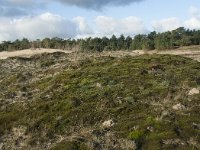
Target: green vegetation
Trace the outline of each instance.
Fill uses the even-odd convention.
[[[54,37],[56,38],[46,38],[42,40],[30,41],[29,40],[25,38],[21,40],[17,40],[13,42],[8,41],[4,41],[0,46],[0,51],[20,50],[30,48],[34,49],[37,48],[63,49],[70,50],[79,50],[89,52],[115,51],[118,50],[152,50],[156,49],[159,50],[174,49],[183,46],[200,45],[200,31],[198,30],[187,30],[182,27],[172,31],[161,33],[152,32],[146,35],[137,35],[133,38],[129,37],[125,37],[122,35],[118,38],[114,35],[110,38],[105,37],[101,38],[92,38],[73,40],[70,39],[66,40],[60,38]]]
[[[75,141],[71,142],[67,141],[64,141],[60,143],[56,146],[51,149],[52,150],[90,150],[86,147],[88,146],[86,146],[82,143]]]
[[[129,133],[131,134],[129,135],[131,139],[137,141],[141,138],[142,138],[143,134],[143,132],[141,131],[135,130],[137,131],[133,131]]]
[[[54,144],[52,149],[94,149],[95,146],[103,149],[108,148],[108,143],[103,142],[103,139],[109,140],[112,145],[112,140],[116,141],[116,145],[120,145],[119,139],[130,140],[136,142],[137,149],[168,149],[172,148],[181,149],[200,148],[200,130],[198,126],[200,123],[199,116],[200,94],[192,96],[186,95],[191,88],[198,88],[200,85],[199,79],[200,75],[200,63],[190,59],[178,56],[162,55],[142,55],[144,56],[122,58],[104,57],[81,61],[76,67],[72,66],[67,68],[56,71],[56,75],[31,81],[32,76],[28,75],[25,70],[18,72],[26,76],[21,80],[21,75],[13,73],[10,77],[5,75],[0,85],[0,91],[5,94],[0,94],[1,101],[0,118],[0,136],[2,137],[11,132],[14,127],[22,126],[26,127],[26,135],[30,136],[28,145],[35,147],[39,144],[41,146],[50,141]],[[22,103],[15,102],[3,105],[3,102],[9,99],[14,100],[15,95],[8,95],[4,93],[19,93],[21,90],[30,92],[36,89],[28,99]],[[102,122],[112,119],[114,123],[112,127],[106,129],[102,127]],[[185,106],[186,110],[176,111],[171,108],[179,102]],[[50,62],[45,57],[45,61],[41,66],[47,69],[55,62]],[[174,139],[178,139],[185,144],[174,143],[165,144],[167,140]],[[63,141],[56,144],[57,135],[65,137]],[[114,134],[114,138],[107,135],[109,133]],[[188,143],[192,140],[197,144]],[[74,141],[73,136],[78,137]],[[29,97],[24,94],[24,98]]]

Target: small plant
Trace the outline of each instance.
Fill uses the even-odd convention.
[[[142,149],[142,148],[144,144],[145,139],[145,135],[143,131],[139,130],[136,130],[129,133],[129,135],[130,139],[135,141],[136,145],[136,150],[138,150]]]
[[[137,130],[130,132],[129,135],[130,139],[136,141],[137,141],[142,138],[144,134],[143,131]]]

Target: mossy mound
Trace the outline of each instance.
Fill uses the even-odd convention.
[[[75,66],[71,66],[66,69],[60,69],[55,76],[48,76],[35,80],[29,80],[33,76],[28,76],[28,72],[23,69],[24,80],[18,78],[23,77],[13,73],[2,80],[0,85],[1,91],[7,94],[0,94],[1,101],[5,101],[17,95],[17,91],[24,90],[25,95],[20,98],[26,97],[26,101],[10,103],[1,107],[0,116],[0,134],[3,139],[7,138],[14,128],[21,126],[26,127],[26,132],[24,133],[28,138],[24,148],[37,147],[45,149],[67,149],[69,147],[87,149],[192,149],[196,149],[200,148],[200,94],[188,95],[189,89],[200,87],[200,63],[190,59],[178,56],[162,55],[143,55],[136,57],[129,57],[119,58],[107,57],[93,58],[82,61]],[[106,120],[112,120],[112,124],[105,126],[103,125]],[[45,66],[48,72],[48,67],[55,64],[51,58],[51,63]],[[174,110],[173,106],[179,104],[181,109]],[[32,91],[38,91],[29,95],[27,93]],[[11,96],[7,93],[16,93]],[[5,142],[4,147],[9,144]],[[64,64],[69,62],[61,61]]]

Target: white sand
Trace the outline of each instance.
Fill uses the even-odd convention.
[[[0,52],[0,59],[6,59],[10,57],[30,57],[37,54],[47,53],[62,52],[67,53],[71,53],[72,51],[63,50],[55,49],[35,49],[37,50],[25,49],[27,50],[22,50],[7,52],[8,51]]]
[[[127,55],[136,56],[146,54],[164,54],[179,55],[191,58],[195,60],[200,61],[200,50],[180,49],[178,49],[176,50],[157,51],[156,50],[150,51],[144,51],[140,50],[132,51],[112,51],[114,52],[109,51],[109,52],[106,51],[100,54],[103,56],[107,56],[122,57]],[[56,49],[35,49],[37,50],[25,49],[27,50],[22,50],[7,52],[8,51],[2,52],[0,52],[0,59],[6,59],[10,57],[30,57],[37,54],[48,53],[61,52],[68,53],[72,53],[73,51],[64,50]]]

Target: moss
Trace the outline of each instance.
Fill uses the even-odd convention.
[[[133,140],[137,141],[144,136],[144,132],[139,130],[136,130],[129,133],[129,137],[132,141]]]
[[[137,150],[142,149],[143,146],[145,141],[145,136],[146,136],[144,132],[145,131],[140,130],[136,130],[134,131],[133,131],[129,133],[129,137],[130,139],[135,141],[136,145],[136,148]]]
[[[30,83],[27,83],[26,88],[22,88],[21,82],[17,80],[16,76],[11,76],[5,79],[0,86],[0,91],[16,92],[21,89],[24,89],[24,92],[34,89],[38,90],[37,95],[33,92],[33,98],[25,102],[21,106],[17,103],[13,103],[11,107],[2,108],[0,112],[0,131],[2,135],[6,133],[4,131],[9,130],[18,125],[23,125],[27,126],[27,134],[31,134],[33,139],[39,139],[43,141],[50,139],[55,139],[56,135],[69,135],[74,132],[78,134],[82,128],[88,128],[90,129],[101,128],[102,123],[109,118],[114,121],[114,125],[108,130],[116,135],[117,137],[126,139],[129,138],[138,141],[139,147],[151,147],[160,148],[160,142],[162,139],[179,138],[185,140],[197,136],[199,140],[199,130],[192,128],[191,122],[199,123],[199,95],[191,96],[189,102],[185,92],[193,86],[197,87],[199,83],[198,77],[200,76],[199,63],[190,59],[177,56],[161,55],[144,55],[137,57],[114,58],[104,57],[82,61],[77,67],[72,67],[65,70],[60,70],[57,75],[40,79]],[[181,112],[172,112],[171,107],[178,102],[183,103],[186,107],[190,108],[182,114]],[[155,119],[162,114],[163,108],[171,112],[160,121]],[[153,132],[147,131],[147,127],[153,127]],[[158,106],[152,105],[152,102],[158,103]],[[178,101],[174,98],[180,94]],[[66,145],[66,143],[61,143],[61,147]],[[132,130],[137,126],[139,130]],[[5,95],[0,95],[5,99]],[[181,132],[178,135],[179,128]]]

